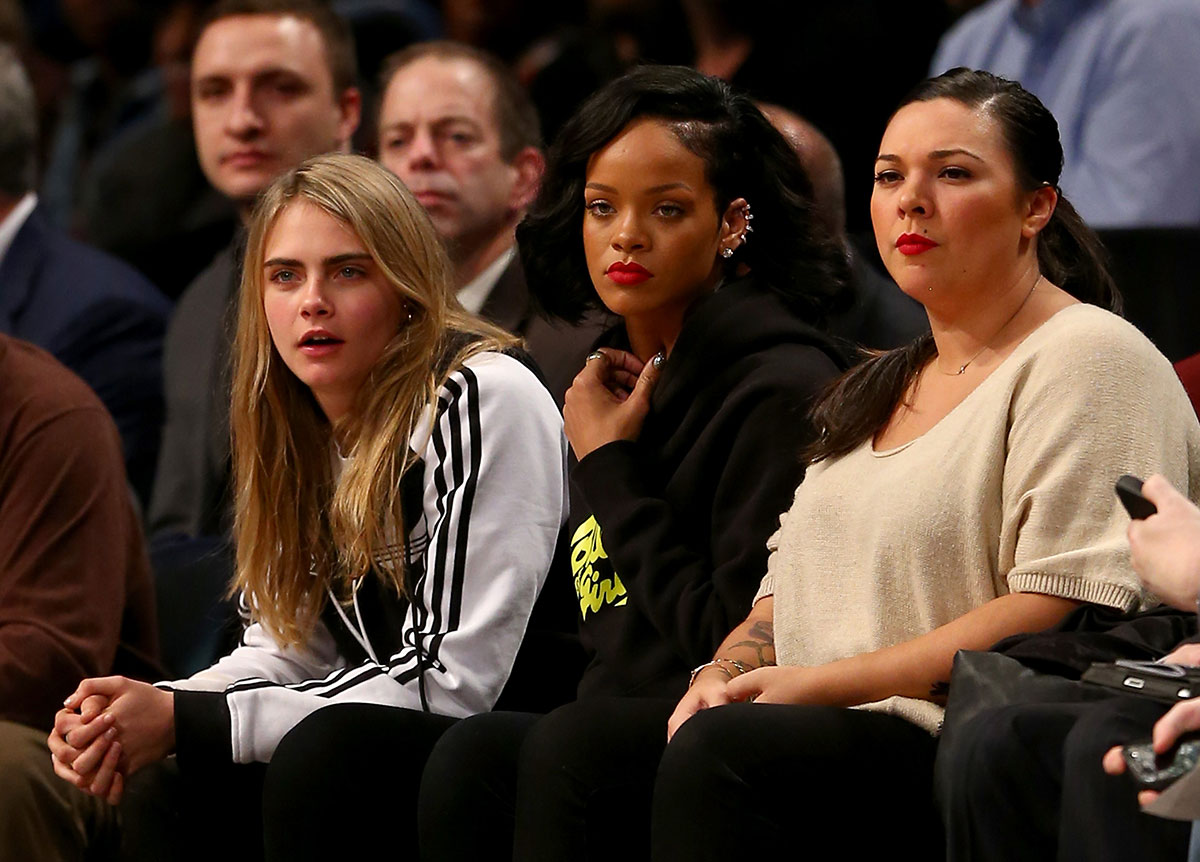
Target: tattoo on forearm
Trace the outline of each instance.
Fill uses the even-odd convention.
[[[773,623],[769,621],[759,620],[754,623],[748,631],[749,639],[732,644],[730,648],[745,647],[752,649],[755,653],[758,666],[775,665]]]
[[[749,631],[749,635],[754,639],[770,646],[774,646],[773,622],[764,620],[758,620],[752,626]]]

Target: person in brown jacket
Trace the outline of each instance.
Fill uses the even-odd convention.
[[[110,415],[87,385],[46,352],[26,342],[0,335],[0,859],[80,860],[91,837],[113,833],[116,809],[55,778],[45,740],[57,710],[80,678],[113,672],[154,678],[157,645],[152,585],[141,531],[125,476],[120,439]]]

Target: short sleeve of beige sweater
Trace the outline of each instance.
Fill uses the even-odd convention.
[[[1169,362],[1132,325],[1092,305],[1073,305],[1057,313],[1030,336],[943,420],[919,438],[896,449],[876,453],[868,443],[840,459],[812,466],[769,545],[772,551],[759,596],[774,595],[776,649],[779,664],[821,664],[913,639],[1009,592],[1036,592],[1122,608],[1134,607],[1141,597],[1124,536],[1129,521],[1112,489],[1119,475],[1161,473],[1196,499],[1200,494],[1200,425]],[[932,729],[940,718],[940,709],[928,702],[896,698],[869,706],[900,714]]]

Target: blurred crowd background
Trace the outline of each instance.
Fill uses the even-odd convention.
[[[927,72],[940,36],[968,4],[914,0],[900,13],[882,0],[841,0],[835,3],[798,3],[778,0],[444,0],[333,0],[332,6],[353,24],[366,114],[356,136],[356,149],[373,156],[379,69],[384,57],[413,42],[444,37],[485,48],[509,62],[533,95],[547,142],[585,96],[640,61],[689,64],[747,89],[760,100],[791,108],[829,135],[845,166],[848,226],[852,234],[865,232],[874,148],[892,105]],[[77,238],[115,254],[137,267],[169,297],[176,297],[231,237],[236,217],[230,204],[206,182],[196,158],[189,118],[188,61],[207,0],[0,0],[0,40],[16,44],[36,86],[40,118],[40,202],[56,223]]]

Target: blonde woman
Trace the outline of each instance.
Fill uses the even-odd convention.
[[[238,315],[232,412],[237,560],[235,584],[250,620],[239,649],[190,679],[155,687],[118,677],[85,680],[67,700],[49,740],[58,775],[91,793],[117,801],[130,774],[175,751],[182,777],[212,775],[214,764],[268,762],[283,736],[308,715],[341,703],[407,708],[412,726],[405,736],[436,735],[455,718],[491,709],[506,681],[566,515],[565,446],[561,420],[550,394],[514,350],[514,338],[463,311],[451,296],[448,260],[424,211],[395,177],[361,156],[332,155],[315,158],[277,180],[261,199],[250,225]]]

